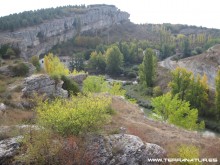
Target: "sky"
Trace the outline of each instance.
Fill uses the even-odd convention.
[[[92,4],[109,4],[114,5],[121,10],[129,13],[131,22],[138,23],[161,23],[184,24],[193,25],[220,29],[220,13],[219,0],[0,0],[0,16],[3,16],[24,11],[33,10],[44,8],[54,7],[68,5],[78,5],[83,4],[87,5]]]

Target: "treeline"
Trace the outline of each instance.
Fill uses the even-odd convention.
[[[220,38],[214,36],[209,32],[203,32],[192,34],[186,35],[178,33],[177,34],[173,33],[173,29],[172,28],[176,26],[155,25],[154,27],[152,24],[152,31],[156,32],[159,36],[159,42],[157,45],[157,49],[160,50],[161,54],[160,56],[162,60],[168,57],[177,53],[182,54],[182,58],[188,57],[194,55],[200,54],[209,48],[216,44],[220,43]],[[187,28],[184,26],[183,26],[183,27]]]
[[[80,12],[84,11],[80,9],[85,9],[85,6],[83,5],[81,6],[67,6],[54,8],[42,9],[37,10],[33,11],[26,11],[21,13],[8,15],[9,16],[0,17],[0,30],[4,30],[2,31],[8,30],[13,31],[17,29],[26,27],[31,26],[37,25],[47,20],[51,20],[53,19],[60,18],[68,16],[73,12]]]

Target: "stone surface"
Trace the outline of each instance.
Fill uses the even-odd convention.
[[[0,67],[0,74],[7,76],[9,76],[14,77],[15,75],[10,68],[10,66],[9,65],[5,65],[5,66]],[[26,62],[23,63],[26,64],[28,66],[29,70],[28,75],[26,76],[33,74],[36,70],[36,69],[33,65],[33,64]],[[16,65],[18,64],[14,64],[11,66]]]
[[[10,138],[5,140],[1,140],[0,143],[0,164],[4,165],[8,164],[7,161],[17,153],[20,145],[18,141],[22,139],[22,136],[17,136],[19,137]]]
[[[44,74],[39,74],[37,75],[33,75],[29,77],[25,78],[24,87],[23,91],[22,89],[23,95],[23,96],[28,97],[32,96],[35,93],[42,94],[46,94],[47,97],[61,97],[66,98],[68,97],[68,93],[66,90],[62,89],[62,85],[63,83],[62,81],[58,82],[55,82],[55,80],[49,77],[51,76]]]
[[[0,103],[0,111],[5,111],[6,109],[6,105],[4,103]]]
[[[87,78],[88,74],[79,74],[77,75],[69,75],[68,77],[76,82],[77,84],[82,85],[83,81]]]
[[[7,107],[6,106],[4,103],[0,103],[0,116],[3,116],[5,113]]]
[[[162,158],[166,157],[166,153],[164,149],[159,146],[155,144],[148,143],[144,143],[139,137],[133,135],[123,134],[114,134],[116,135],[112,135],[105,137],[101,137],[103,136],[93,138],[87,150],[87,155],[86,156],[90,158],[92,162],[92,164],[104,165],[108,164],[109,165],[117,165],[121,164],[126,165],[140,165],[138,164],[144,165],[153,164],[157,165],[159,164],[158,162],[154,163],[148,162],[148,158]]]
[[[90,31],[95,31],[99,29],[107,28],[115,24],[119,24],[123,21],[128,21],[129,14],[121,11],[112,5],[94,5],[86,7],[82,12],[72,12],[71,16],[59,19],[55,19],[50,21],[46,21],[39,25],[20,29],[13,32],[0,32],[0,45],[5,44],[10,44],[19,48],[22,49],[21,56],[27,59],[34,55],[38,55],[43,54],[47,52],[55,45],[61,42],[69,40],[77,34],[77,30],[75,26],[74,27],[74,22],[76,19],[80,19],[81,25],[81,33],[87,31],[92,30]],[[42,36],[41,38],[38,36]]]

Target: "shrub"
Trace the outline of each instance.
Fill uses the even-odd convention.
[[[17,160],[23,164],[54,164],[56,157],[55,157],[58,153],[61,147],[61,143],[56,138],[56,142],[52,133],[52,132],[46,129],[45,128],[37,131],[38,130],[32,130],[30,127],[30,132],[26,134],[25,135],[23,140],[22,141],[21,153],[25,152],[25,154],[20,155],[22,156],[17,156],[16,159]]]
[[[77,95],[77,93],[81,92],[80,91],[77,83],[72,80],[69,78],[63,75],[62,74],[61,79],[63,82],[64,82],[62,88],[68,91],[69,97],[71,93],[72,94]]]
[[[115,82],[113,84],[109,89],[109,93],[113,95],[124,96],[125,96],[126,90],[122,89],[122,87],[121,83]],[[107,90],[106,92],[108,92]]]
[[[192,159],[199,158],[199,149],[195,146],[191,145],[187,146],[189,145],[181,145],[178,149],[178,153],[177,157],[183,159],[190,159],[188,160]],[[195,162],[183,162],[180,164],[189,165],[200,165],[203,163],[197,162],[193,161]]]
[[[137,75],[136,74],[134,71],[129,71],[131,72],[128,72],[127,76],[130,78],[136,78]]]
[[[43,125],[44,127],[51,128],[55,131],[63,135],[68,135],[72,134],[77,135],[80,133],[83,133],[97,130],[97,129],[105,124],[110,118],[110,113],[112,112],[110,108],[111,99],[109,97],[105,97],[100,95],[94,95],[88,94],[88,96],[78,95],[80,96],[73,96],[68,100],[56,99],[50,102],[47,101],[39,103],[37,107],[37,111],[39,124]]]
[[[13,72],[15,76],[26,76],[29,72],[29,67],[24,63],[18,63],[18,64],[10,66],[11,71]]]
[[[153,96],[155,97],[159,96],[163,94],[160,86],[157,86],[153,88]]]
[[[104,79],[103,77],[99,76],[88,76],[83,82],[83,92],[86,93],[93,93],[106,92],[111,94],[114,95],[124,96],[126,92],[126,91],[122,89],[122,87],[121,83],[115,82],[112,83],[112,85],[108,84]]]
[[[31,63],[35,66],[37,71],[40,71],[40,66],[39,57],[35,55],[36,56],[32,56],[31,59]]]
[[[88,92],[95,93],[102,92],[106,91],[104,92],[108,91],[108,85],[106,81],[105,81],[103,77],[99,76],[88,76],[83,82],[83,92],[86,93],[90,93]]]

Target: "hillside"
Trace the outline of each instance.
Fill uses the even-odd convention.
[[[215,84],[215,77],[220,65],[220,30],[186,25],[158,24],[135,24],[129,21],[129,13],[122,11],[115,6],[100,4],[102,5],[79,6],[69,6],[25,12],[0,18],[0,165],[31,164],[46,164],[113,165],[117,164],[134,165],[149,165],[149,158],[175,158],[190,159],[209,158],[216,161],[211,164],[218,165],[220,160],[220,122],[220,110],[214,100]],[[206,74],[208,78],[208,86],[205,81],[194,81],[190,73],[183,77],[181,72],[175,77],[170,71],[179,66],[190,70],[196,74]],[[152,165],[166,164],[155,161]]]
[[[108,28],[115,24],[119,24],[124,21],[128,21],[129,14],[121,11],[114,6],[108,5],[93,5],[81,9],[82,12],[74,11],[68,16],[61,18],[55,18],[41,23],[37,25],[31,26],[25,28],[21,28],[12,32],[4,31],[0,33],[0,45],[9,44],[20,49],[22,54],[20,56],[26,59],[34,55],[38,55],[43,54],[49,51],[53,46],[57,44],[71,39],[79,33],[90,30],[95,31],[99,29]]]
[[[201,158],[220,158],[220,138],[211,133],[207,132],[188,131],[173,125],[171,125],[165,122],[155,121],[144,114],[143,110],[135,104],[129,102],[123,98],[118,96],[113,96],[111,106],[116,111],[112,116],[111,122],[107,123],[101,130],[94,135],[89,134],[81,140],[80,137],[71,137],[73,142],[67,141],[70,145],[71,152],[68,149],[68,154],[73,154],[72,158],[65,155],[63,157],[70,161],[76,161],[74,158],[78,159],[85,155],[87,150],[84,151],[84,147],[91,149],[93,141],[95,144],[94,149],[92,148],[93,159],[104,165],[105,159],[107,158],[112,159],[112,157],[107,155],[104,147],[98,145],[101,145],[100,138],[103,136],[115,136],[119,134],[124,138],[129,135],[133,135],[139,137],[144,143],[155,144],[163,148],[166,152],[166,156],[170,158],[177,155],[179,146],[184,145],[190,146],[191,145],[195,146],[199,149]],[[24,90],[20,91],[29,83],[23,83],[30,80],[32,89],[37,87],[40,79],[36,80],[36,76],[42,79],[41,89],[43,89],[47,92],[51,92],[48,87],[54,85],[46,79],[41,78],[47,75],[33,75],[30,77],[25,79],[21,78],[15,80],[10,78],[6,79],[11,83],[5,88],[7,88],[5,92],[10,92],[12,98],[7,101],[7,109],[5,113],[0,115],[1,122],[0,129],[0,147],[3,147],[4,140],[11,137],[16,137],[23,134],[27,128],[30,129],[36,128],[31,124],[35,123],[35,111],[30,109],[33,108],[30,101],[24,97],[21,97]],[[113,156],[117,156],[126,152],[118,149],[123,146],[118,146],[119,148],[112,149]],[[127,150],[132,150],[135,144],[134,144],[131,138],[128,144],[125,138],[125,143],[127,143]],[[74,146],[80,146],[80,153],[72,147]],[[4,157],[0,154],[0,163]],[[13,152],[17,150],[16,147],[9,152]],[[138,158],[138,152],[137,150],[135,158]],[[32,125],[31,128],[24,124]],[[3,148],[0,153],[3,153],[4,153]],[[59,84],[56,89],[60,88]],[[123,162],[122,158],[118,159]],[[101,153],[96,153],[96,150]],[[90,138],[96,138],[93,140]],[[107,151],[111,151],[109,148]],[[159,153],[159,150],[155,151]],[[3,97],[2,93],[1,97]],[[146,160],[145,156],[144,160]]]
[[[215,87],[215,77],[219,68],[220,62],[220,45],[216,45],[214,46],[203,53],[202,54],[186,58],[176,61],[172,61],[171,59],[173,58],[169,58],[166,60],[161,62],[160,64],[165,67],[172,70],[179,66],[180,67],[186,68],[191,71],[195,74],[199,74],[201,75],[206,74],[208,78],[208,82],[211,89],[214,89]]]

